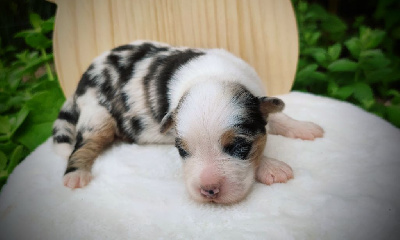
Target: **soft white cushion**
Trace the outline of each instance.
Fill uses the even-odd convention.
[[[286,102],[286,113],[297,119],[311,121],[320,124],[326,131],[324,138],[313,141],[305,141],[270,135],[267,144],[266,155],[284,161],[293,167],[295,178],[287,183],[267,186],[257,182],[247,199],[233,206],[224,206],[212,204],[198,204],[189,198],[182,179],[181,164],[177,151],[171,146],[140,146],[122,143],[114,145],[97,159],[93,169],[94,179],[85,189],[69,190],[62,185],[62,177],[67,163],[53,152],[50,139],[35,151],[14,170],[0,196],[0,234],[3,239],[397,239],[400,233],[400,182],[400,130],[381,119],[350,104],[330,99],[302,93],[291,93],[280,97]]]

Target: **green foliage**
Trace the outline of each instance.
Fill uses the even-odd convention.
[[[400,93],[398,89],[400,82],[400,57],[393,54],[396,42],[400,37],[400,13],[398,8],[393,8],[393,4],[397,4],[396,0],[387,0],[379,1],[374,20],[384,21],[385,29],[373,29],[364,25],[364,21],[371,16],[358,17],[351,27],[340,18],[327,12],[324,8],[317,4],[311,4],[303,0],[292,0],[296,13],[300,36],[300,56],[298,68],[293,90],[305,91],[327,96],[351,102],[392,122],[395,126],[400,127]]]
[[[54,23],[54,17],[44,21],[36,14],[30,14],[30,21],[33,28],[28,30],[17,33],[14,37],[23,38],[29,47],[19,52],[14,53],[15,59],[8,61],[2,59],[0,62],[0,187],[2,187],[8,176],[13,170],[17,164],[39,145],[47,139],[51,134],[52,125],[57,116],[58,111],[65,99],[57,81],[56,81],[50,66],[53,60],[53,55],[45,51],[52,46],[52,41],[45,35],[52,32]],[[9,48],[8,51],[15,51],[15,49]]]

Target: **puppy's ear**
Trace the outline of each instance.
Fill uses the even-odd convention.
[[[164,134],[169,131],[172,126],[173,128],[174,122],[174,111],[170,111],[172,112],[167,113],[163,118],[161,122],[160,133]]]
[[[259,98],[260,104],[260,109],[264,117],[267,118],[268,116],[268,114],[273,113],[280,112],[284,109],[285,105],[283,101],[281,99],[272,97],[261,97]]]

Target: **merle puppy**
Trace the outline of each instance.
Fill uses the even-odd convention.
[[[53,138],[57,152],[69,159],[64,177],[64,185],[70,188],[80,188],[86,186],[92,179],[91,169],[96,158],[118,138],[135,144],[170,144],[174,143],[182,159],[186,187],[191,197],[200,202],[234,203],[243,199],[248,193],[255,180],[269,185],[275,182],[285,182],[293,177],[292,169],[286,164],[278,160],[268,158],[263,155],[268,133],[311,140],[324,134],[322,128],[313,123],[297,121],[282,113],[285,104],[279,99],[264,96],[262,83],[253,68],[242,60],[222,49],[200,49],[177,47],[155,42],[138,41],[118,47],[97,57],[83,75],[75,92],[64,104],[54,125]]]

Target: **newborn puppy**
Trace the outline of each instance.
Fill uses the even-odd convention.
[[[138,41],[119,47],[98,56],[83,75],[73,96],[65,102],[53,127],[53,139],[57,152],[69,159],[64,177],[64,185],[70,188],[80,188],[85,186],[92,180],[91,167],[100,153],[117,139],[139,144],[158,143],[174,143],[182,159],[186,187],[191,197],[198,202],[214,202],[226,204],[238,202],[247,195],[255,179],[268,185],[277,182],[285,182],[293,177],[292,169],[283,162],[263,156],[268,132],[293,138],[312,139],[323,136],[323,130],[313,123],[297,121],[283,114],[284,103],[279,99],[264,96],[262,83],[253,68],[240,59],[221,49],[199,49],[175,47],[160,43]]]

